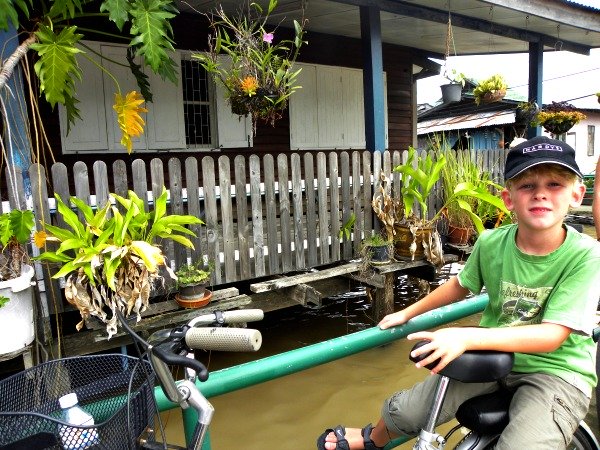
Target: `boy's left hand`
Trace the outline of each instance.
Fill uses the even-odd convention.
[[[431,370],[431,374],[436,374],[452,361],[466,351],[468,328],[444,328],[433,332],[425,331],[413,333],[407,336],[407,340],[424,340],[431,341],[411,353],[413,357],[432,352],[429,356],[416,364],[417,368],[424,367],[438,359],[441,361]]]

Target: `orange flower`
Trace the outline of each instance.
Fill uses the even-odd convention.
[[[124,98],[118,93],[115,94],[115,103],[113,107],[117,113],[117,118],[119,126],[123,134],[121,144],[125,146],[130,154],[132,150],[132,144],[131,137],[135,137],[140,136],[143,132],[144,121],[140,114],[148,111],[147,109],[140,106],[144,101],[143,97],[135,91],[130,91]]]
[[[258,87],[258,83],[257,79],[251,76],[247,76],[240,82],[240,86],[241,90],[249,96],[255,95]]]
[[[40,249],[44,247],[47,239],[48,238],[48,234],[44,231],[40,230],[35,232],[33,237],[35,245]]]

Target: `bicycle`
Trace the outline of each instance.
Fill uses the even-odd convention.
[[[435,425],[440,413],[450,380],[455,380],[468,383],[493,382],[507,375],[512,369],[514,354],[509,352],[487,351],[466,351],[440,371],[435,393],[425,427],[421,430],[413,447],[414,450],[442,450],[450,436],[462,427],[468,428],[469,432],[453,449],[458,450],[481,450],[492,449],[509,420],[508,411],[512,394],[503,390],[474,397],[461,404],[456,413],[456,418],[459,424],[451,429],[444,437],[435,431]],[[576,430],[568,450],[600,450],[600,445],[588,425],[582,421]],[[428,354],[416,357],[408,356],[412,362],[422,361]],[[428,341],[419,341],[413,346],[412,351],[424,345]],[[597,342],[600,331],[598,327],[594,332],[594,340]],[[436,361],[426,366],[430,370],[437,365]]]
[[[124,448],[142,450],[200,450],[214,413],[213,407],[196,385],[196,380],[207,381],[208,369],[194,357],[194,349],[229,351],[257,351],[263,342],[260,331],[252,329],[222,327],[226,324],[238,324],[261,320],[264,315],[262,310],[251,309],[206,314],[195,317],[186,324],[154,333],[147,342],[129,326],[123,316],[119,315],[122,326],[131,336],[135,345],[141,347],[139,358],[118,354],[85,356],[58,359],[41,364],[0,381],[0,450],[83,449],[123,450]],[[165,433],[157,411],[154,395],[154,378],[155,374],[166,397],[184,410],[190,408],[196,412],[197,418],[192,435],[186,447],[165,443]],[[96,423],[87,426],[70,424],[62,418],[58,399],[72,392],[76,393],[82,408],[94,417]],[[169,366],[184,367],[185,379],[176,382]],[[81,434],[92,430],[94,442],[81,442]],[[154,429],[154,416],[158,417],[160,431],[156,433]]]

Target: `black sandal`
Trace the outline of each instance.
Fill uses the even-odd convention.
[[[340,425],[332,429],[327,429],[317,440],[317,450],[326,450],[324,445],[325,445],[327,435],[332,432],[336,435],[337,441],[336,450],[350,450],[349,444],[345,437],[345,428]],[[383,450],[383,447],[379,447],[374,444],[370,436],[373,428],[371,423],[369,424],[363,428],[362,427],[361,433],[363,437],[363,441],[365,450]]]

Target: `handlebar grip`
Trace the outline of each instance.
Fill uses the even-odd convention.
[[[229,328],[215,327],[213,328],[191,328],[186,332],[185,339],[186,344],[189,348],[198,349],[224,351],[256,351],[260,349],[262,342],[262,336],[259,330],[243,328]]]
[[[222,313],[223,317],[224,323],[240,323],[258,321],[262,320],[264,318],[264,314],[263,310],[259,309],[248,309],[246,310],[240,310],[226,311]]]

